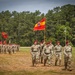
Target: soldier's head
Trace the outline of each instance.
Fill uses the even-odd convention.
[[[46,44],[48,47],[50,43],[48,42]]]
[[[59,45],[60,45],[60,42],[58,40],[56,44]]]
[[[34,41],[35,46],[38,42],[37,39],[36,41]]]
[[[69,45],[69,41],[67,39],[66,44],[67,45]]]

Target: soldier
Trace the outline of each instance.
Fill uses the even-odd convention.
[[[65,68],[62,70],[66,70],[66,69],[70,71],[72,71],[71,66],[72,53],[72,48],[69,44],[69,41],[66,41],[66,46],[64,48],[64,64]]]
[[[49,46],[50,48],[52,53],[51,56],[51,65],[52,63],[53,56],[54,50],[54,45],[53,45],[51,40]]]
[[[32,61],[32,65],[33,67],[36,62],[37,59],[38,61],[39,57],[39,47],[37,43],[39,42],[35,41],[33,45],[32,44],[31,49]]]
[[[10,43],[8,46],[8,53],[11,54],[12,52],[12,45]]]
[[[0,44],[0,53],[2,53],[2,44]]]
[[[55,55],[55,66],[57,66],[57,63],[59,59],[59,67],[61,64],[61,56],[62,50],[62,46],[61,46],[59,41],[57,41],[57,45],[55,47],[55,51],[54,49]]]
[[[50,63],[52,51],[49,45],[50,45],[49,41],[48,43],[45,44],[47,45],[45,45],[43,50],[44,54],[44,67],[48,61],[49,66],[50,64]]]

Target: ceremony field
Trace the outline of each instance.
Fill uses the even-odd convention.
[[[32,67],[31,56],[30,52],[30,48],[28,47],[21,47],[19,52],[17,52],[13,54],[0,54],[0,75],[75,75],[75,47],[73,47],[73,54],[72,65],[72,69],[74,70],[70,71],[66,71],[68,70],[64,71],[61,69],[64,68],[63,64],[64,65],[63,61],[64,63],[63,58],[63,53],[62,56],[62,65],[61,66],[54,66],[54,57],[53,60],[53,64],[49,66],[47,64],[44,68],[43,64],[38,63],[35,67]]]

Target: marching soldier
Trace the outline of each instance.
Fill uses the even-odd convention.
[[[44,55],[44,67],[48,61],[49,66],[50,64],[52,51],[49,45],[51,43],[46,43],[46,46],[44,46],[44,51],[43,49]]]
[[[33,45],[32,44],[31,49],[32,61],[32,65],[33,67],[36,62],[37,59],[38,61],[39,57],[39,47],[37,43],[39,42],[35,41]]]
[[[2,44],[0,44],[0,53],[2,53]]]
[[[12,44],[8,45],[8,53],[11,54],[12,52],[12,45],[10,45]]]
[[[54,50],[54,45],[53,45],[51,40],[49,46],[50,48],[52,53],[51,56],[51,65],[52,63],[53,56]]]
[[[57,63],[59,59],[59,67],[61,64],[61,58],[62,50],[62,46],[61,46],[59,41],[57,41],[57,45],[55,47],[55,51],[54,49],[55,55],[55,66],[57,66]]]
[[[72,53],[72,48],[69,44],[69,41],[66,41],[66,46],[64,48],[64,64],[65,68],[62,70],[66,70],[66,69],[70,71],[72,71],[71,66]]]

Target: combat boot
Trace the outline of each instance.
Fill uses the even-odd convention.
[[[61,66],[61,60],[59,60],[59,66]]]
[[[61,70],[67,70],[67,62],[65,62],[64,66],[66,67]]]
[[[46,66],[46,63],[47,59],[44,59],[44,66]]]

